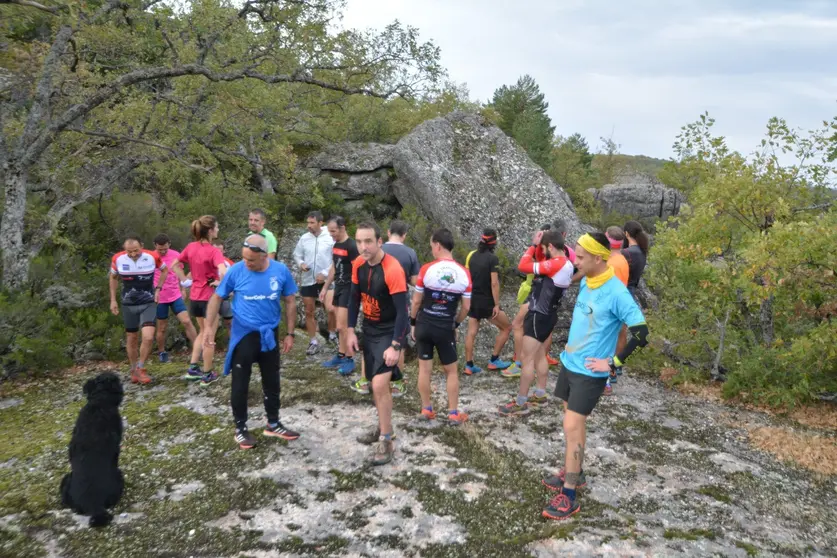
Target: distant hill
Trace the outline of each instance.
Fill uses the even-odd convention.
[[[659,172],[667,161],[663,159],[655,158],[643,155],[635,155],[613,154],[613,163],[615,167],[629,167],[640,173],[652,175],[656,177]],[[608,156],[600,154],[595,154],[593,160],[592,165],[595,167],[603,166]]]

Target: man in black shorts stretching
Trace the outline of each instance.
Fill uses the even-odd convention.
[[[431,238],[431,247],[434,261],[424,265],[420,270],[412,303],[411,322],[419,360],[418,388],[422,402],[421,416],[429,420],[436,418],[431,399],[431,376],[435,349],[445,372],[448,397],[448,420],[451,425],[463,424],[468,418],[468,414],[458,411],[459,383],[457,365],[456,330],[469,311],[471,294],[471,281],[468,271],[453,259],[451,252],[454,247],[454,238],[450,230],[443,228],[434,232]]]
[[[497,234],[495,229],[485,228],[477,248],[467,256],[465,268],[469,270],[473,288],[465,346],[466,364],[464,374],[469,375],[480,373],[482,369],[473,363],[474,346],[481,320],[487,320],[498,328],[499,332],[495,340],[494,349],[488,364],[488,370],[503,370],[509,368],[513,362],[499,360],[499,356],[512,331],[511,323],[507,315],[500,308],[499,260],[494,251],[497,245]]]
[[[521,272],[534,275],[531,292],[528,299],[528,312],[524,320],[524,337],[522,343],[522,370],[518,394],[515,399],[499,408],[499,413],[504,416],[527,414],[531,407],[536,407],[547,403],[546,386],[548,379],[548,369],[546,341],[550,339],[557,320],[558,309],[564,292],[570,285],[573,273],[573,265],[565,255],[562,235],[556,231],[538,231],[533,238],[532,244],[520,260],[518,268]],[[537,370],[537,384],[533,395],[529,397],[529,388],[534,378],[534,370]],[[539,247],[543,250],[545,261],[536,262],[536,252]]]
[[[360,223],[357,228],[355,236],[360,256],[353,264],[347,340],[350,350],[358,350],[358,342],[355,331],[361,306],[364,314],[364,325],[363,355],[367,376],[372,384],[372,389],[379,420],[378,428],[366,436],[358,437],[359,442],[369,444],[378,441],[371,460],[371,465],[384,465],[392,460],[394,449],[393,444],[391,379],[399,380],[403,377],[397,365],[409,322],[406,297],[406,277],[400,264],[395,258],[383,252],[380,227],[373,223]]]
[[[355,368],[353,353],[346,344],[348,324],[348,311],[351,293],[352,264],[359,256],[356,241],[348,235],[344,218],[340,216],[334,216],[327,222],[327,228],[334,242],[332,250],[333,258],[332,265],[325,283],[319,295],[320,301],[325,303],[328,311],[334,314],[338,335],[338,354],[323,363],[326,368],[337,368],[339,373],[344,376],[352,373]],[[328,289],[333,285],[333,290]]]
[[[581,509],[576,497],[576,490],[587,483],[582,468],[586,442],[586,419],[592,412],[603,392],[609,375],[615,375],[616,371],[637,348],[647,345],[648,328],[643,315],[627,288],[615,275],[613,268],[608,266],[607,261],[611,253],[609,241],[603,233],[590,233],[579,238],[576,248],[576,265],[584,277],[580,284],[566,347],[560,357],[562,367],[559,373],[555,394],[566,403],[563,424],[566,447],[564,466],[558,473],[542,481],[546,487],[559,493],[541,513],[548,519],[566,519]],[[629,341],[625,348],[616,355],[617,338],[623,323],[629,327]]]

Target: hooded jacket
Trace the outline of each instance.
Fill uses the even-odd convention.
[[[327,278],[332,262],[332,251],[334,242],[328,232],[327,227],[322,227],[319,235],[315,236],[309,230],[301,236],[293,253],[293,259],[298,267],[304,264],[310,269],[306,272],[300,271],[300,286],[308,286],[316,284],[316,275],[321,274]]]

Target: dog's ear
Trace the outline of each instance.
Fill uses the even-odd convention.
[[[83,394],[86,396],[90,394],[93,390],[96,384],[96,378],[92,378],[88,380],[84,383],[83,390]]]

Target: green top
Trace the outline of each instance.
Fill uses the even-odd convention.
[[[265,228],[259,234],[265,238],[267,242],[267,249],[268,253],[273,253],[277,252],[277,247],[278,243],[274,234]]]

